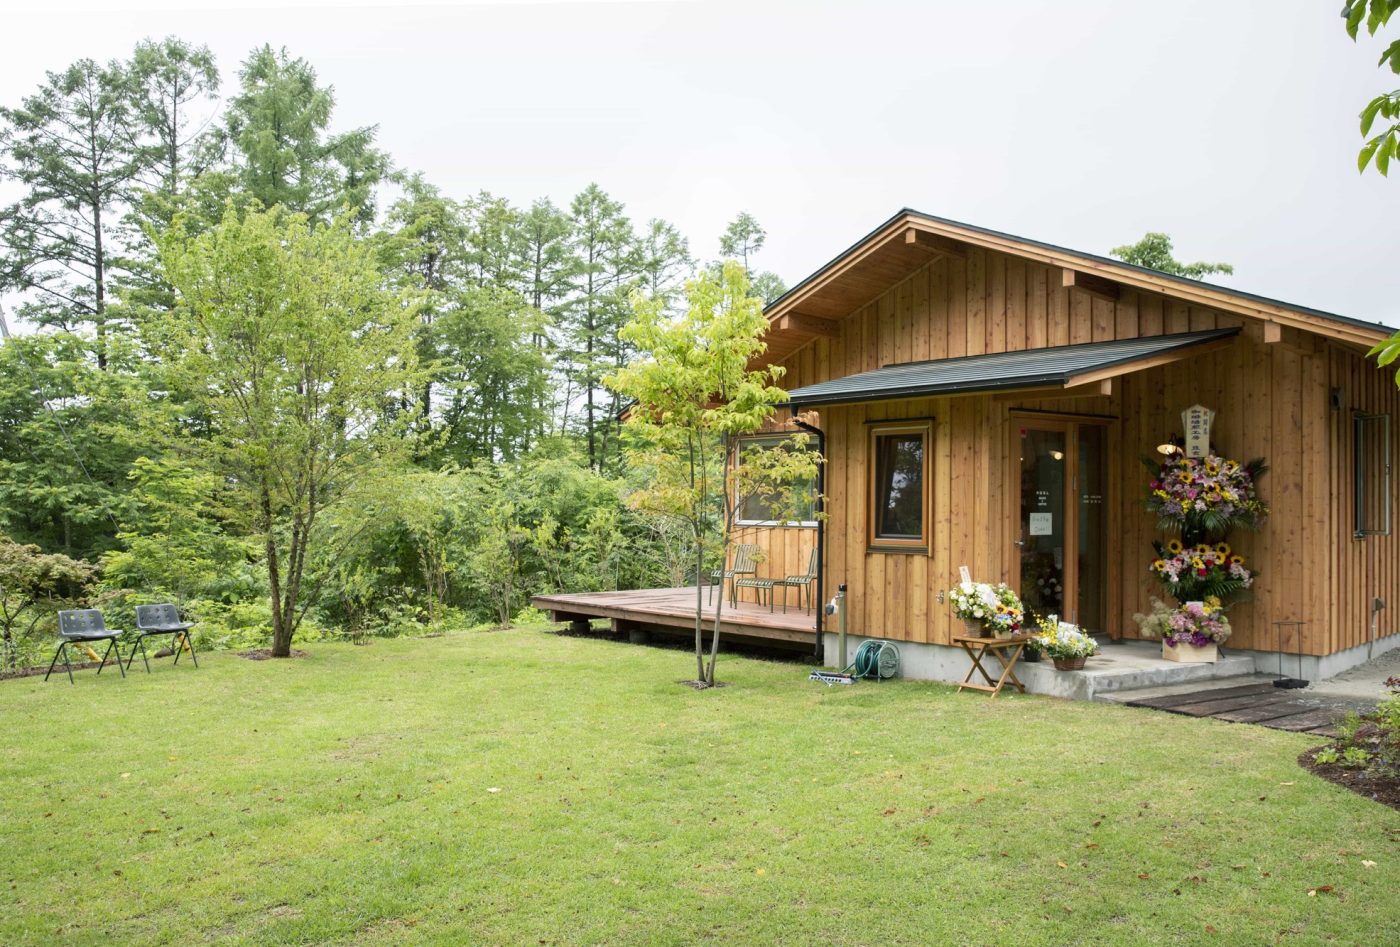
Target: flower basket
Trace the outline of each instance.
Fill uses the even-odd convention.
[[[1165,638],[1162,643],[1162,657],[1167,660],[1180,663],[1216,663],[1218,659],[1218,652],[1217,645],[1213,642],[1207,645],[1194,645],[1187,643],[1174,643]]]
[[[1003,639],[1012,637],[1020,628],[1024,613],[1022,604],[1016,593],[1003,583],[995,584],[966,581],[955,586],[947,593],[954,615],[963,622],[966,635],[970,637],[988,637],[993,635]]]
[[[1229,639],[1231,628],[1218,599],[1208,598],[1203,601],[1189,601],[1174,609],[1154,598],[1152,602],[1153,609],[1150,615],[1134,615],[1145,635],[1163,639],[1162,655],[1164,659],[1180,663],[1215,663],[1218,659],[1217,645]]]
[[[1056,616],[1049,616],[1038,621],[1039,633],[1032,639],[1038,649],[1051,658],[1057,670],[1078,670],[1083,668],[1087,658],[1097,653],[1098,647],[1094,639],[1076,626],[1068,623],[1060,622]]]

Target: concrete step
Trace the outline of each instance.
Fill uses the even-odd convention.
[[[1107,645],[1079,671],[1058,671],[1048,659],[1038,663],[1020,663],[1016,667],[1017,674],[1030,692],[1080,700],[1110,699],[1106,695],[1127,691],[1189,684],[1198,689],[1214,681],[1254,676],[1254,660],[1251,656],[1228,653],[1212,664],[1185,664],[1162,659],[1160,644],[1153,642],[1130,642],[1122,644]]]
[[[1248,685],[1269,684],[1275,679],[1275,675],[1255,674],[1243,675],[1197,681],[1191,681],[1106,692],[1099,696],[1099,700],[1124,703],[1212,690],[1221,690]]]

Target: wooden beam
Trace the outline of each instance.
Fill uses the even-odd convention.
[[[1282,326],[1276,322],[1270,321],[1263,324],[1263,339],[1265,343],[1279,343],[1282,339]]]
[[[1222,348],[1233,343],[1236,336],[1231,336],[1208,341],[1130,362],[1090,371],[1082,372],[1067,379],[1067,387],[1089,385],[1113,378],[1190,358]]]
[[[1017,389],[992,393],[995,400],[1003,402],[1033,400],[1052,398],[1105,397],[1112,396],[1112,379],[1105,379],[1091,383],[1062,386],[1049,386]],[[987,394],[984,392],[977,392],[973,394]]]
[[[838,325],[835,321],[800,313],[790,313],[779,317],[776,324],[777,330],[831,338],[838,338],[841,333]]]
[[[957,241],[911,227],[905,230],[905,243],[934,253],[961,258],[965,258],[967,254],[966,246]]]
[[[1062,268],[1062,286],[1080,289],[1092,295],[1109,300],[1117,300],[1120,295],[1120,286],[1115,282],[1096,275],[1080,272],[1070,268]]]

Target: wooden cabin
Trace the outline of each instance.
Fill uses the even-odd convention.
[[[1258,574],[1250,599],[1231,608],[1232,651],[1254,653],[1260,670],[1274,671],[1277,652],[1304,655],[1303,677],[1329,674],[1400,642],[1400,545],[1392,522],[1396,499],[1390,429],[1400,404],[1393,370],[1380,369],[1365,353],[1393,329],[907,210],[897,214],[770,305],[767,362],[784,366],[785,416],[798,415],[823,433],[825,518],[778,526],[753,518],[741,538],[766,550],[765,574],[801,573],[820,538],[823,597],[846,586],[850,634],[898,641],[908,675],[959,679],[967,663],[950,641],[960,630],[945,597],[964,565],[980,580],[1009,582],[1039,611],[1054,611],[1109,640],[1139,637],[1134,615],[1165,594],[1148,571],[1160,533],[1143,500],[1158,446],[1182,436],[1183,410],[1199,403],[1216,412],[1209,439],[1222,456],[1268,462],[1259,490],[1272,511],[1262,530],[1230,537]],[[811,613],[801,617],[831,664],[836,656],[831,622]]]

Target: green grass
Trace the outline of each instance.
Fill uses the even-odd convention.
[[[729,657],[721,663],[729,688],[699,693],[675,683],[693,671],[685,653],[522,630],[352,645],[310,644],[308,659],[263,663],[212,653],[198,670],[161,661],[154,674],[0,682],[5,738],[0,768],[0,943],[686,944],[704,940],[733,943],[1284,944],[1400,942],[1400,814],[1310,776],[1293,759],[1316,738],[1113,706],[956,694],[946,686],[905,682],[830,688],[806,682],[802,666]]]

